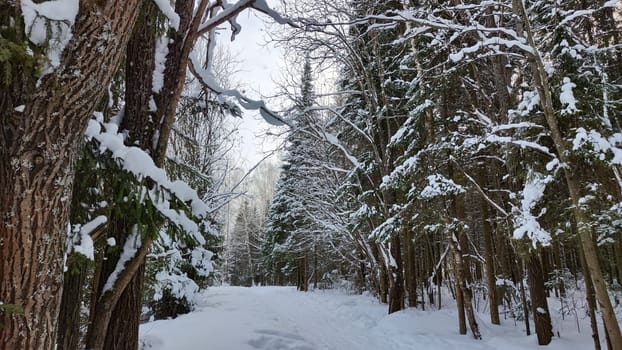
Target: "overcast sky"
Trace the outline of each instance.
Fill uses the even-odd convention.
[[[264,21],[269,20],[267,16],[252,10],[247,10],[238,16],[238,21],[242,27],[242,31],[238,34],[233,42],[230,41],[230,30],[222,30],[219,35],[219,44],[228,47],[239,62],[238,68],[239,72],[235,74],[232,80],[240,84],[246,95],[254,99],[259,99],[265,96],[271,96],[276,93],[277,87],[274,81],[279,77],[279,66],[283,64],[283,54],[280,49],[265,43],[266,35]],[[242,140],[240,147],[240,166],[247,169],[251,167],[263,158],[266,152],[275,149],[281,141],[275,137],[262,137],[269,125],[255,111],[245,112],[240,124],[240,133]],[[280,131],[275,127],[275,132]]]

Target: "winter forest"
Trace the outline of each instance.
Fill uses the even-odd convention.
[[[0,350],[147,349],[283,350],[528,349],[622,349],[622,79],[622,1],[609,0],[0,0]],[[240,18],[250,12],[263,20],[264,44],[281,51],[277,91],[256,93],[246,88],[245,66],[226,45],[248,29]],[[262,118],[263,137],[277,146],[256,163],[240,165],[240,122],[251,115]]]

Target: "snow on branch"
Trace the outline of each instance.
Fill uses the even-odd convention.
[[[235,98],[242,108],[249,110],[258,110],[265,121],[272,125],[277,126],[290,125],[274,112],[267,108],[264,101],[258,100],[253,100],[243,95],[237,90],[226,90],[217,83],[212,73],[208,70],[203,68],[194,52],[191,56],[189,68],[193,74],[200,82],[204,86],[221,97],[231,97]]]
[[[536,150],[549,156],[553,158],[557,157],[552,153],[550,151],[548,147],[541,145],[535,142],[524,140],[517,140],[510,137],[503,137],[495,135],[488,135],[485,139],[486,142],[493,143],[506,143],[518,145],[522,148],[528,148]]]
[[[232,24],[234,34],[233,37],[242,29],[235,21],[235,17],[241,12],[248,8],[252,8],[271,17],[273,19],[280,24],[287,24],[294,27],[299,26],[291,20],[285,18],[275,11],[267,4],[265,0],[242,0],[232,4],[227,5],[225,2],[221,3],[222,11],[213,16],[206,19],[201,23],[197,31],[200,36],[214,29],[221,24],[228,21]]]
[[[162,14],[169,20],[169,24],[171,28],[175,29],[176,31],[179,30],[180,21],[180,17],[175,11],[168,0],[153,0],[159,9]]]
[[[447,178],[440,174],[434,174],[427,177],[428,184],[426,186],[419,194],[420,197],[428,199],[440,196],[444,196],[448,195],[464,193],[465,189],[460,185],[456,184],[453,180]]]
[[[119,276],[125,268],[126,263],[134,258],[138,250],[142,246],[142,241],[138,231],[137,225],[134,225],[131,232],[127,238],[120,256],[118,261],[113,272],[109,276],[103,288],[102,295],[109,291],[113,290],[115,284]]]
[[[611,157],[610,164],[622,165],[622,148],[618,147],[622,145],[622,133],[616,133],[609,137],[608,138],[602,135],[596,130],[587,130],[581,127],[576,130],[576,134],[574,140],[572,141],[573,145],[572,149],[575,151],[585,148],[590,148],[600,160],[605,160],[609,157]]]
[[[562,26],[571,21],[577,18],[585,16],[590,16],[594,13],[601,10],[609,8],[615,8],[620,0],[609,0],[602,5],[595,9],[577,10],[568,11],[561,14],[565,16],[558,26]]]
[[[94,218],[94,219],[83,225],[75,225],[72,231],[73,235],[68,241],[67,247],[68,249],[67,253],[75,252],[84,256],[91,260],[94,260],[94,249],[93,240],[90,234],[96,229],[107,222],[107,216],[101,215]]]
[[[336,147],[340,149],[344,155],[352,164],[355,168],[360,168],[361,166],[358,160],[352,155],[351,155],[345,147],[339,140],[336,136],[332,134],[327,132],[323,132],[323,136],[324,140]]]
[[[20,3],[24,22],[25,32],[32,43],[39,46],[43,46],[47,44],[47,55],[48,61],[42,75],[49,73],[53,68],[57,68],[60,64],[61,55],[64,49],[72,37],[72,29],[79,10],[79,0],[64,0],[48,1],[37,3],[31,0],[22,0]]]
[[[189,203],[189,206],[193,215],[199,218],[205,217],[212,212],[212,208],[206,204],[188,184],[180,180],[170,181],[167,176],[165,170],[156,166],[150,155],[140,148],[132,146],[126,146],[123,141],[123,135],[118,132],[118,125],[114,123],[102,123],[103,116],[99,113],[95,113],[95,118],[90,120],[86,130],[85,135],[88,140],[96,140],[99,144],[99,150],[101,154],[109,150],[112,154],[113,159],[119,161],[122,168],[140,179],[147,177],[154,181],[156,185],[167,190],[181,201]]]

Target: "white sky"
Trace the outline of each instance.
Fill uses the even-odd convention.
[[[277,87],[274,81],[279,75],[279,66],[283,64],[283,54],[281,49],[274,46],[265,44],[265,20],[270,20],[267,16],[252,10],[246,10],[238,16],[237,20],[242,27],[242,31],[238,34],[233,42],[230,41],[230,32],[228,28],[219,33],[219,44],[228,47],[234,57],[240,61],[237,72],[231,80],[235,83],[239,83],[247,96],[254,99],[260,99],[264,96],[271,96],[276,93]],[[269,126],[259,115],[257,111],[246,111],[242,120],[235,120],[240,123],[239,132],[242,139],[239,151],[240,167],[248,169],[261,160],[267,152],[276,148],[280,142],[276,137],[261,137]],[[271,101],[266,101],[269,107]],[[278,133],[278,127],[273,130]]]

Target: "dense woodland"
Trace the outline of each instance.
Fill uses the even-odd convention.
[[[320,287],[372,293],[393,313],[408,307],[438,311],[450,296],[457,306],[456,332],[482,338],[474,312],[485,309],[494,325],[506,318],[525,323],[527,333],[536,333],[539,345],[549,344],[554,335],[547,298],[560,298],[566,315],[589,314],[595,349],[622,349],[618,318],[622,296],[622,94],[622,4],[618,1],[335,1],[309,0],[282,2],[276,12],[262,0],[228,2],[203,0],[9,1],[0,2],[0,349],[137,349],[140,318],[167,318],[193,310],[193,295],[212,284],[257,285],[296,285],[301,292]],[[232,39],[242,28],[235,17],[244,11],[259,11],[272,23],[271,42],[286,48],[291,72],[281,95],[284,107],[278,112],[232,88],[230,78],[235,59],[217,47],[217,27],[231,27]],[[228,121],[243,114],[242,110],[256,110],[268,123],[285,129],[280,176],[273,165],[260,165],[244,176],[234,170],[235,126]]]

